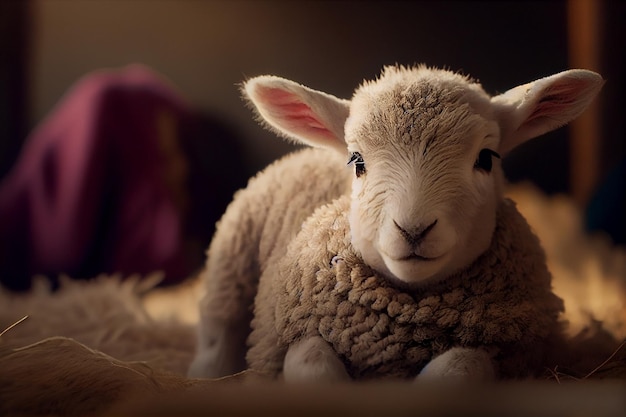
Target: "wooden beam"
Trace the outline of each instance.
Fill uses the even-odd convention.
[[[570,124],[570,187],[573,198],[582,206],[586,205],[598,183],[602,144],[600,120],[600,100],[595,100],[582,116]],[[568,0],[568,27],[569,63],[571,68],[582,68],[600,72],[601,60],[600,52],[601,38],[600,30],[602,15],[603,0]]]

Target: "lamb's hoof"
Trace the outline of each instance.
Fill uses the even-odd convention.
[[[486,382],[495,380],[495,371],[490,357],[487,351],[481,349],[463,348],[457,347],[447,351],[432,360],[425,366],[416,379],[418,381],[472,382]]]
[[[198,353],[192,362],[186,375],[191,378],[202,378],[213,379],[231,375],[239,370],[229,362],[231,362],[223,357],[213,350],[205,350]]]
[[[284,364],[283,373],[285,381],[290,382],[335,382],[346,381],[350,379],[345,367],[334,351],[327,342],[320,337],[312,337],[290,346],[285,357]]]

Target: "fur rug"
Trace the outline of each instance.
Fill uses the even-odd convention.
[[[264,375],[245,373],[216,381],[189,379],[184,376],[195,350],[194,326],[197,319],[198,283],[194,277],[178,287],[158,288],[159,275],[145,277],[102,276],[90,281],[73,281],[67,278],[59,291],[52,293],[41,279],[29,293],[20,295],[0,290],[0,415],[79,415],[100,413],[131,400],[220,386],[229,382],[243,383],[267,379]],[[609,378],[626,379],[626,348],[622,342],[626,337],[626,250],[611,246],[604,238],[587,236],[583,231],[579,212],[567,198],[547,198],[530,187],[516,187],[509,192],[544,244],[554,278],[555,290],[565,301],[572,339],[568,346],[563,348],[560,365],[546,371],[545,378],[552,381]]]

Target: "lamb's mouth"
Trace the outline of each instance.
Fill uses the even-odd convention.
[[[413,261],[411,260],[423,261],[427,262],[436,260],[440,257],[427,257],[417,254],[413,254],[403,257],[400,258],[397,260],[402,261]]]
[[[430,262],[435,261],[443,257],[444,255],[435,256],[429,257],[415,253],[412,253],[405,256],[393,256],[383,251],[379,252],[383,257],[395,262],[417,261],[424,262]]]

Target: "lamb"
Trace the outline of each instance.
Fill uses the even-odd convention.
[[[537,372],[549,344],[560,335],[562,302],[553,292],[541,245],[511,201],[503,198],[504,177],[500,159],[522,143],[564,125],[581,114],[603,86],[601,76],[588,70],[569,70],[525,84],[491,97],[477,81],[461,74],[422,66],[386,66],[378,79],[364,82],[347,101],[276,76],[259,76],[244,83],[244,91],[264,124],[282,136],[309,146],[272,164],[239,191],[219,222],[202,277],[205,292],[201,301],[197,353],[188,373],[193,377],[220,377],[249,367],[289,381],[334,380],[380,378],[449,378],[467,380],[519,377]]]

